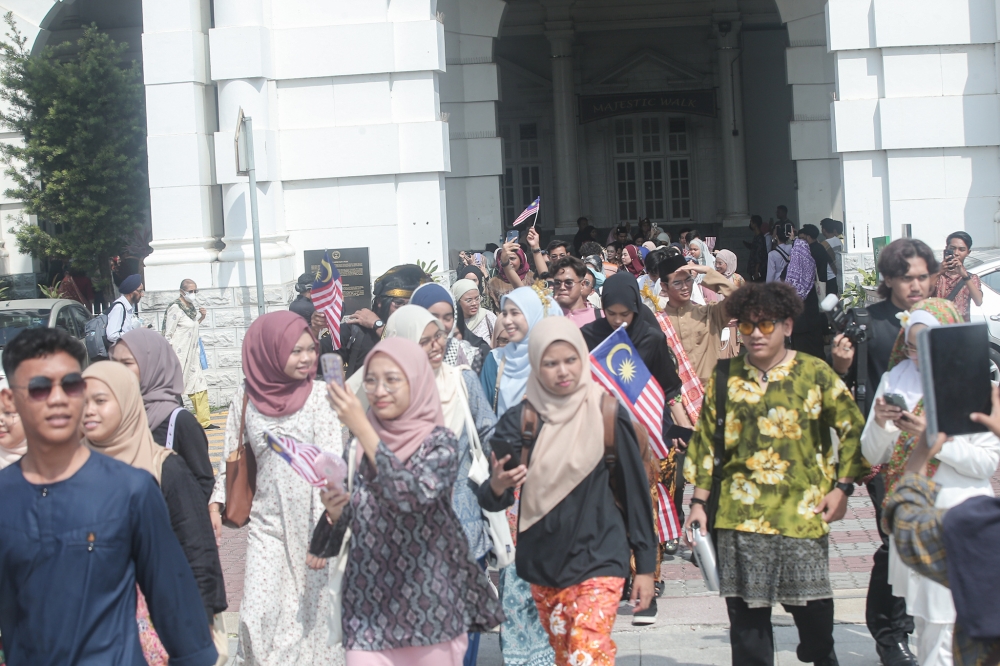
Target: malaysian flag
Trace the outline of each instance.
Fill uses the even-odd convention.
[[[677,515],[676,510],[667,489],[662,483],[658,483],[658,505],[659,509],[657,517],[658,518],[656,526],[661,544],[671,540],[679,538],[681,533],[681,525]]]
[[[652,449],[659,459],[666,458],[669,452],[662,435],[665,396],[657,381],[652,376],[633,345],[623,324],[590,353],[591,368],[594,379],[626,406],[633,418],[647,429]]]
[[[339,349],[341,345],[341,320],[344,302],[342,278],[327,250],[321,263],[317,276],[312,288],[312,301],[315,309],[322,312],[326,317],[332,340],[334,350]]]
[[[540,206],[540,195],[514,220],[512,226],[516,226],[530,217],[538,214]]]
[[[297,441],[288,437],[277,436],[265,429],[265,434],[269,447],[287,462],[306,481],[314,487],[325,488],[327,484],[326,478],[316,468],[316,461],[322,452],[319,448],[314,445]]]

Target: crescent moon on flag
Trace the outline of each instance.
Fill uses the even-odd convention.
[[[620,350],[626,350],[631,358],[632,355],[630,346],[621,342],[611,349],[606,358],[606,365],[613,375],[617,375],[612,366],[612,360],[615,353]]]
[[[319,282],[326,282],[330,280],[332,276],[331,264],[324,259],[321,261],[318,279]]]

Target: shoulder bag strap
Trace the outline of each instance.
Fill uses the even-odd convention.
[[[173,449],[173,443],[175,431],[176,420],[178,415],[184,408],[182,407],[177,407],[171,414],[169,420],[165,448],[169,449]]]
[[[500,385],[506,360],[504,356],[499,361],[495,383],[494,392],[493,405],[492,405],[494,413],[496,413],[498,408],[499,394]]]
[[[609,469],[613,468],[616,462],[615,429],[617,414],[617,400],[612,396],[608,394],[601,395],[601,406],[604,435],[604,460]]]
[[[968,281],[968,278],[961,278],[956,284],[946,298],[947,300],[954,301],[958,294]]]
[[[240,456],[242,456],[245,450],[245,440],[244,440],[246,420],[246,414],[249,400],[249,396],[244,386],[244,394],[242,402],[241,418],[238,439],[237,454],[236,459],[238,460]]]
[[[716,410],[715,430],[713,436],[714,454],[713,475],[713,484],[721,484],[723,476],[723,464],[725,457],[725,426],[728,389],[727,389],[730,366],[730,359],[723,359],[718,362],[715,388]]]
[[[539,416],[536,409],[526,399],[523,403],[521,418],[521,431],[522,447],[521,462],[527,467],[530,462],[530,458],[531,450],[537,437],[539,429]]]

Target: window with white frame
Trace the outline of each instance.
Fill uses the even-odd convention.
[[[692,218],[692,183],[688,131],[685,118],[650,117],[620,118],[612,120],[613,131],[615,188],[619,221],[633,221],[645,217],[655,222],[684,221]]]
[[[501,180],[501,190],[504,224],[510,224],[522,210],[541,195],[542,167],[540,156],[538,123],[532,122],[523,122],[500,126],[500,134],[502,139],[504,168]]]

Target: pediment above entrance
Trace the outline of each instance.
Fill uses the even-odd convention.
[[[667,90],[675,89],[680,90],[689,89],[711,84],[711,75],[706,75],[679,61],[647,48],[634,53],[607,70],[595,76],[587,87],[594,92],[617,90],[642,91]]]

